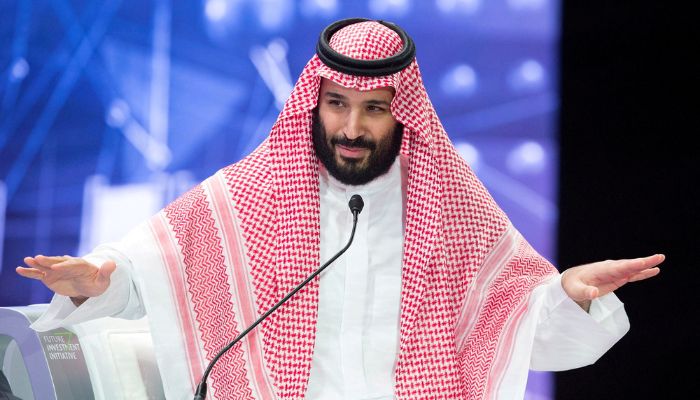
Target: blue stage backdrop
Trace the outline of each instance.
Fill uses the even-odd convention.
[[[27,254],[82,254],[100,241],[114,240],[195,183],[253,150],[266,136],[301,69],[313,53],[318,34],[329,23],[339,18],[360,17],[389,20],[403,26],[416,41],[417,56],[428,92],[452,140],[515,224],[539,252],[554,262],[556,215],[558,79],[559,1],[555,0],[296,0],[152,0],[14,0],[0,3],[0,306],[48,302],[52,296],[40,283],[18,278],[13,270]],[[550,375],[541,374],[530,380],[528,398],[547,399],[551,392]]]

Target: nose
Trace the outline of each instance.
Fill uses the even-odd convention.
[[[345,130],[344,134],[346,138],[350,140],[354,140],[358,138],[364,134],[363,118],[360,112],[353,110],[348,115],[346,122]]]

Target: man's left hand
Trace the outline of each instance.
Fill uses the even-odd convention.
[[[661,270],[656,266],[663,262],[665,257],[662,253],[651,256],[633,259],[609,260],[592,263],[569,268],[563,272],[561,280],[562,285],[567,295],[581,306],[584,310],[588,311],[591,300],[610,293],[629,282],[640,281],[657,275]]]

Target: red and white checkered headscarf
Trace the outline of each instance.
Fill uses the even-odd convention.
[[[217,175],[225,180],[244,242],[245,261],[252,277],[255,307],[259,316],[320,266],[319,163],[312,146],[311,117],[317,102],[321,77],[346,87],[364,91],[390,86],[396,90],[390,111],[405,127],[402,153],[409,160],[401,298],[400,345],[395,374],[396,398],[490,398],[507,363],[514,332],[532,288],[556,270],[519,237],[514,239],[511,252],[497,250],[511,228],[510,222],[451,144],[427,95],[415,59],[408,67],[390,76],[374,77],[350,76],[331,69],[313,55],[303,71],[268,138],[247,158],[220,171]],[[245,328],[240,317],[223,311],[233,302],[225,276],[230,269],[219,254],[225,246],[217,235],[218,224],[212,222],[204,188],[199,186],[163,211],[176,235],[185,267],[188,296],[199,331],[198,338],[208,360]],[[307,386],[312,359],[317,318],[318,279],[308,285],[250,334],[261,336],[265,364],[278,398],[302,399]],[[370,60],[395,55],[403,46],[398,34],[380,23],[370,21],[346,26],[334,34],[329,43],[335,51],[353,58]],[[249,389],[253,378],[243,370],[249,357],[240,345],[225,355],[212,372],[212,386],[217,398],[248,398],[265,391]]]

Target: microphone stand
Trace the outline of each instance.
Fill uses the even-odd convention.
[[[211,360],[204,373],[202,378],[195,391],[194,400],[202,400],[206,399],[207,387],[206,381],[213,367],[220,357],[224,354],[260,323],[276,310],[290,298],[346,251],[350,246],[354,238],[358,217],[364,205],[362,198],[358,195],[353,195],[348,203],[353,216],[353,226],[349,241],[340,251],[315,271],[277,303],[261,316],[252,324],[242,332],[230,343],[226,346]]]

